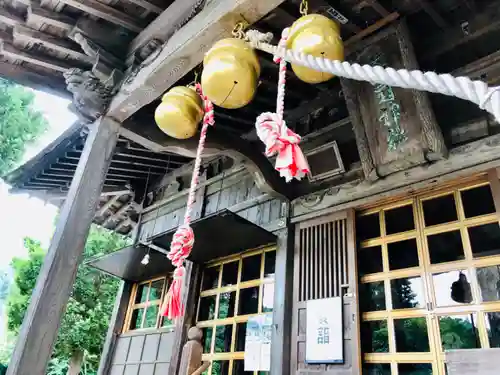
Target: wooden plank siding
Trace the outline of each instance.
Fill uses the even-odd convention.
[[[252,177],[243,169],[233,174],[219,179],[201,188],[197,193],[196,205],[192,217],[193,221],[226,208],[248,220],[271,231],[284,227],[286,223],[287,209],[286,203],[267,194],[261,193]],[[176,228],[183,220],[187,196],[187,192],[173,200],[144,214],[139,241],[146,242],[155,235]]]

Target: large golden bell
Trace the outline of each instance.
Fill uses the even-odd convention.
[[[157,108],[155,112],[155,120],[160,129],[169,136],[179,139],[186,139],[195,135],[197,130],[198,125],[204,116],[203,103],[201,98],[194,89],[188,87],[180,86],[173,88],[162,96],[162,102]]]
[[[249,103],[253,98],[257,88],[260,71],[260,67],[257,55],[254,51],[247,43],[240,39],[233,38],[229,38],[218,41],[207,53],[204,59],[204,66],[201,78],[201,82],[204,94],[216,105],[228,109],[233,109],[242,107]]]
[[[332,20],[322,15],[314,14],[310,14],[300,18],[291,26],[287,42],[287,48],[317,57],[323,57],[332,60],[344,60],[344,49],[340,34],[340,28],[338,24]],[[326,81],[334,77],[332,74],[321,72],[298,65],[292,63],[292,68],[298,78],[307,83],[318,83]]]

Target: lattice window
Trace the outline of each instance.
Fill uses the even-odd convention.
[[[356,229],[359,246],[357,255],[360,280],[360,308],[362,312],[361,339],[365,362],[363,374],[445,374],[445,350],[500,347],[500,228],[493,198],[489,184],[485,179],[481,180],[440,191],[421,195],[378,208],[366,210],[358,215]]]
[[[168,287],[168,278],[162,277],[138,283],[133,285],[126,321],[124,332],[143,329],[173,328],[173,322],[159,315],[162,302]]]
[[[254,372],[244,372],[244,356],[246,324],[250,316],[272,312],[274,297],[275,247],[251,251],[208,264],[203,273],[202,282],[197,314],[197,326],[201,328],[203,332],[204,360],[212,361],[212,365],[205,374],[222,375],[248,375]],[[257,372],[253,375],[264,375],[268,372]]]
[[[313,225],[300,229],[299,238],[300,243],[299,266],[299,302],[310,300],[341,296],[341,289],[348,286],[347,244],[346,227],[346,219],[342,219]]]

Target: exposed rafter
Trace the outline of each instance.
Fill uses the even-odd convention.
[[[60,2],[78,9],[91,15],[102,19],[114,24],[118,25],[135,32],[139,32],[145,27],[135,19],[127,14],[120,11],[110,6],[104,4],[96,0],[60,0]]]
[[[17,59],[55,71],[63,73],[69,69],[73,67],[73,66],[63,61],[48,57],[43,56],[36,54],[24,51],[17,48],[10,43],[3,40],[0,45],[0,53],[4,56],[11,59]]]
[[[68,40],[55,37],[49,34],[20,25],[16,25],[13,30],[14,44],[23,43],[28,43],[30,42],[42,45],[47,48],[52,49],[60,53],[65,54],[74,59],[90,64],[92,64],[92,59],[82,51],[78,44]]]
[[[12,27],[19,23],[24,23],[24,19],[20,16],[2,7],[1,9],[0,7],[0,22]]]
[[[75,20],[70,17],[60,13],[50,11],[42,8],[34,4],[30,4],[27,14],[26,23],[29,25],[42,24],[46,24],[51,26],[56,27],[67,32],[71,31],[75,24]]]

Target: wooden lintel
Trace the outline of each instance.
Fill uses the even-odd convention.
[[[420,189],[429,189],[443,183],[486,171],[491,168],[500,167],[500,135],[495,135],[451,149],[448,159],[439,160],[430,165],[420,166],[388,176],[373,183],[359,180],[322,192],[315,193],[308,197],[302,197],[293,202],[293,211],[294,221],[306,220],[311,215],[316,216],[330,212],[334,206],[336,211],[374,203],[382,199],[410,193]],[[314,200],[314,196],[318,198],[315,206],[301,204],[302,200]]]
[[[14,46],[6,41],[2,41],[0,48],[0,54],[8,58],[21,60],[36,65],[55,71],[63,73],[73,67],[67,63],[63,61],[48,57],[38,55],[18,49]]]
[[[56,27],[67,32],[71,31],[75,24],[75,20],[72,18],[61,13],[53,12],[45,9],[35,4],[29,4],[26,21],[27,25],[41,24],[45,24]]]
[[[92,65],[93,60],[82,51],[78,44],[75,43],[66,39],[59,38],[43,32],[31,29],[31,28],[20,25],[15,25],[13,32],[14,43],[28,43],[30,42],[40,44],[47,48],[49,48],[66,55],[74,59],[82,61]]]
[[[70,99],[73,96],[67,91],[63,78],[58,76],[53,76],[39,73],[27,67],[17,64],[13,64],[3,61],[0,64],[0,76],[13,81],[19,84],[62,97]]]
[[[140,32],[144,27],[141,23],[134,18],[97,0],[60,0],[60,2],[78,9],[91,15],[125,28],[134,32]]]
[[[219,39],[230,36],[235,24],[240,21],[245,20],[251,24],[255,22],[282,3],[284,0],[221,0],[208,2],[204,9],[170,38],[161,51],[150,60],[149,64],[140,69],[135,76],[131,76],[111,102],[108,113],[112,117],[122,122],[142,107],[156,99],[181,78],[199,64],[210,47]]]
[[[1,8],[0,9],[0,22],[12,27],[16,25],[22,23],[20,24],[24,23],[24,19],[20,16],[10,11],[3,7]]]

